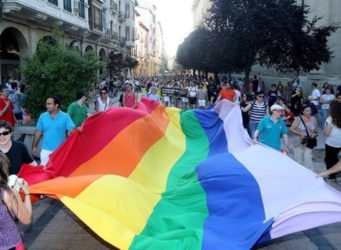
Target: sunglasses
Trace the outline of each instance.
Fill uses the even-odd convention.
[[[0,137],[1,135],[6,136],[10,134],[10,132],[9,131],[5,131],[1,133],[0,131]]]

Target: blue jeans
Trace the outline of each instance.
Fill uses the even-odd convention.
[[[257,129],[259,122],[251,120],[249,122],[249,130],[250,136],[253,140],[254,138],[254,134]]]
[[[324,129],[326,120],[327,118],[328,109],[321,109],[321,128]]]

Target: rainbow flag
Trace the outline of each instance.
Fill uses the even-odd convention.
[[[143,98],[137,109],[117,108],[92,116],[84,124],[82,132],[77,131],[52,155],[47,167],[48,171],[55,175],[53,179],[36,184],[31,187],[31,193],[44,194],[59,200],[105,241],[121,249],[250,249],[255,245],[284,235],[329,223],[341,221],[341,196],[339,192],[326,185],[322,179],[315,178],[315,174],[301,166],[284,154],[261,145],[253,145],[242,125],[240,110],[238,106],[226,101],[221,102],[212,110],[196,110],[184,111],[174,108],[168,108]]]

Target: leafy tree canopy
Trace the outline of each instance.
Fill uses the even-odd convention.
[[[330,62],[333,53],[328,46],[327,39],[338,27],[332,26],[317,27],[319,17],[308,21],[309,7],[301,6],[294,0],[211,0],[211,7],[207,17],[202,26],[206,28],[199,28],[190,34],[178,48],[177,57],[178,62],[186,68],[204,69],[209,71],[228,72],[244,71],[248,79],[252,65],[258,63],[263,66],[272,67],[280,71],[293,71],[300,72],[300,70],[308,71],[319,68],[321,64]],[[204,34],[199,30],[206,30]]]
[[[23,72],[28,86],[27,98],[25,105],[35,119],[41,112],[46,111],[45,104],[46,99],[50,96],[58,96],[61,100],[61,109],[65,111],[68,105],[75,100],[77,91],[82,90],[89,91],[98,78],[97,72],[101,64],[94,51],[87,51],[82,57],[77,50],[65,45],[64,41],[58,32],[54,32],[52,35],[54,42],[42,41],[38,44],[37,52],[32,56],[24,56],[24,68]]]

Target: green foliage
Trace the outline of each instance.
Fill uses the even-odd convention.
[[[23,71],[28,87],[27,98],[25,105],[35,119],[41,112],[46,111],[45,105],[46,99],[51,96],[58,96],[61,100],[61,109],[65,111],[70,103],[75,100],[76,92],[80,90],[89,91],[97,79],[97,71],[101,64],[94,52],[90,51],[81,56],[79,52],[65,45],[62,39],[54,33],[52,44],[50,40],[43,41],[38,44],[37,52],[32,56],[27,56],[23,57],[25,66]]]

